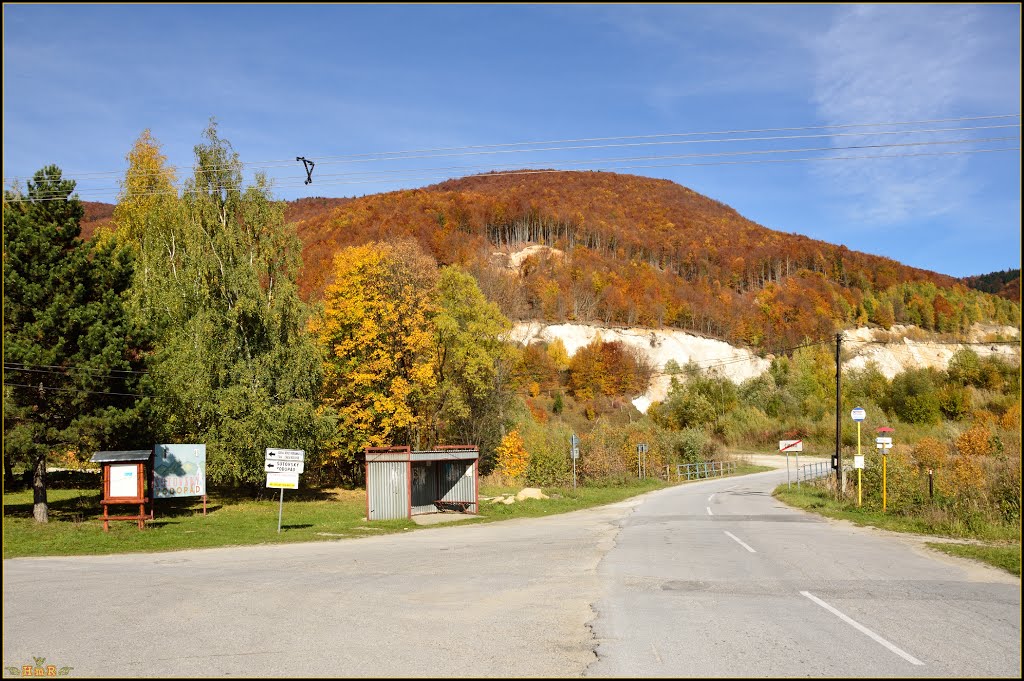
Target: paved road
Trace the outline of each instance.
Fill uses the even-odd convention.
[[[1004,573],[923,550],[919,542],[829,521],[781,506],[768,492],[785,477],[785,470],[744,477],[693,483],[605,507],[551,517],[473,526],[440,526],[404,534],[326,543],[231,548],[142,555],[4,560],[3,664],[23,665],[35,657],[74,667],[73,676],[484,676],[1019,676],[1021,670],[1020,581]]]

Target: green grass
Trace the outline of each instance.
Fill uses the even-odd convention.
[[[884,513],[867,505],[857,508],[855,500],[837,500],[830,491],[810,485],[788,487],[784,484],[775,489],[773,496],[790,505],[832,518],[850,521],[860,526],[871,526],[892,531],[924,535],[974,539],[989,542],[991,545],[927,543],[930,547],[952,554],[975,558],[1020,576],[1021,527],[982,521],[963,522],[944,513],[924,511],[915,515],[903,515],[892,512]]]
[[[998,546],[988,546],[968,544],[953,544],[926,542],[927,547],[953,555],[974,559],[1002,569],[1019,577],[1021,576],[1021,544]]]
[[[155,520],[148,522],[142,531],[131,521],[111,521],[109,533],[103,531],[98,489],[52,489],[48,493],[50,523],[38,524],[32,518],[32,491],[4,493],[3,558],[166,551],[238,545],[334,540],[416,530],[421,527],[408,519],[366,522],[366,502],[364,490],[285,490],[281,534],[277,532],[279,503],[277,499],[257,501],[229,494],[210,494],[207,505],[208,514],[204,516],[198,499],[158,500]],[[549,500],[525,500],[508,506],[481,500],[479,515],[460,524],[485,522],[557,514],[615,502],[669,485],[659,479],[633,480],[621,486],[550,488],[543,489]],[[481,496],[514,493],[522,488],[500,488],[481,485]],[[743,464],[737,466],[737,475],[770,469]],[[129,507],[117,507],[114,515],[130,514]]]

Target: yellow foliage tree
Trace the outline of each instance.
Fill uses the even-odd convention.
[[[569,368],[570,359],[566,349],[564,343],[561,339],[556,337],[547,347],[547,353],[553,364],[559,371],[564,371]]]
[[[436,264],[411,241],[394,244],[375,242],[342,250],[335,260],[334,283],[325,290],[322,314],[310,326],[325,356],[325,370],[323,404],[338,414],[337,440],[332,448],[334,456],[352,462],[364,447],[403,444],[418,446],[423,417],[421,408],[437,382],[431,357],[433,331],[430,321],[437,282]]]
[[[507,478],[512,480],[519,479],[527,470],[530,458],[518,429],[515,429],[508,433],[502,440],[496,450],[497,458],[497,466],[500,472]]]

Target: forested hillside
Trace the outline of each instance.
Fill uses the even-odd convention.
[[[462,265],[476,276],[482,289],[510,318],[680,328],[738,343],[770,349],[824,337],[847,325],[906,323],[941,332],[961,332],[978,320],[1019,324],[1019,306],[973,291],[953,277],[905,266],[896,261],[797,235],[771,230],[746,219],[731,208],[669,181],[601,171],[527,174],[488,174],[454,180],[417,190],[402,191],[357,198],[320,215],[305,210],[296,227],[304,246],[300,287],[304,298],[319,299],[326,284],[335,252],[346,246],[404,236],[414,238],[441,263]],[[505,267],[495,253],[516,251],[529,244],[545,245],[514,268]]]
[[[1019,271],[960,279],[795,234],[768,229],[741,216],[732,208],[670,181],[604,172],[476,175],[423,188],[348,199],[314,197],[286,203],[284,220],[295,225],[303,245],[299,292],[307,300],[321,299],[336,254],[344,247],[411,236],[441,264],[457,264],[473,274],[484,292],[510,319],[676,328],[768,351],[830,336],[841,328],[873,324],[887,329],[898,322],[944,333],[961,333],[977,321],[1019,325]],[[111,220],[112,206],[85,202],[84,236]],[[530,245],[542,246],[511,262],[507,256]]]
[[[1020,303],[1020,269],[1011,269],[992,273],[964,278],[966,285],[972,288],[997,295],[1016,302]]]

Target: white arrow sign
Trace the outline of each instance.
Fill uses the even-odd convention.
[[[875,441],[879,444],[892,444],[892,438],[890,437],[877,437]]]
[[[265,472],[300,473],[304,473],[304,462],[300,461],[291,461],[267,460],[265,463]]]
[[[304,461],[304,450],[281,449],[271,448],[266,448],[266,460],[269,461],[273,460],[278,461]]]

